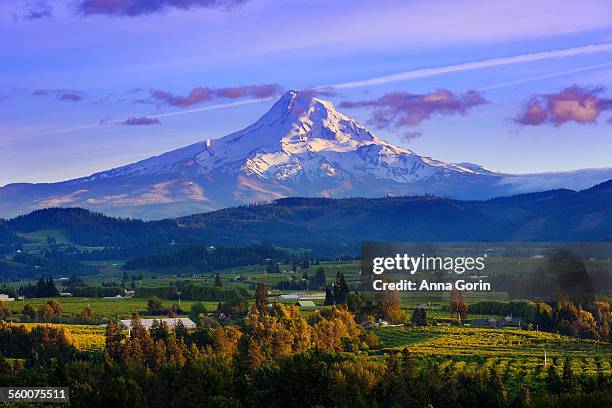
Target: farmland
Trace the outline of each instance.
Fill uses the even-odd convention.
[[[48,326],[65,330],[73,344],[79,351],[101,351],[104,346],[104,327],[92,325],[78,325],[64,324],[42,323],[22,323],[22,325],[29,329],[38,326]]]
[[[425,355],[437,355],[459,357],[485,356],[490,357],[530,357],[543,359],[545,350],[550,357],[570,357],[583,358],[608,356],[612,355],[612,345],[608,343],[601,344],[595,341],[562,336],[554,333],[518,330],[459,327],[433,326],[431,327],[386,327],[372,329],[381,339],[383,350],[401,349],[405,347],[418,354]]]
[[[77,316],[87,307],[90,307],[96,316],[108,319],[129,319],[133,313],[139,313],[144,316],[147,309],[147,299],[110,299],[88,298],[68,298],[57,299],[62,307],[62,317],[69,318]],[[11,302],[10,306],[13,313],[20,313],[24,305],[28,303],[36,309],[50,300],[50,298],[33,298],[20,301]],[[210,310],[215,311],[218,302],[180,301],[181,310],[189,311],[193,303],[203,303]],[[169,301],[167,300],[163,302],[163,307],[170,307],[174,304],[178,304],[178,301]]]

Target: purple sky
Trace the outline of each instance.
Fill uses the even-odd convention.
[[[326,98],[389,141],[409,147],[417,153],[452,162],[470,161],[503,171],[518,173],[612,166],[612,78],[612,8],[607,1],[587,0],[579,2],[399,1],[245,0],[78,0],[52,1],[4,0],[0,6],[0,183],[59,181],[128,163],[209,137],[216,138],[243,127],[259,117],[283,90],[333,86]]]

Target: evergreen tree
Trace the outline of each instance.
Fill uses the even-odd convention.
[[[401,355],[402,357],[402,369],[404,376],[412,381],[416,376],[416,365],[414,360],[409,350],[405,347],[402,351]]]
[[[332,288],[329,286],[328,285],[325,289],[325,296],[324,305],[326,306],[330,306],[335,304],[334,296]]]
[[[551,365],[548,370],[546,381],[546,387],[549,393],[554,394],[559,394],[561,391],[561,385],[562,387],[561,381],[555,369],[554,365]]]
[[[218,272],[215,276],[215,286],[218,287],[222,287],[222,281],[219,273]]]
[[[566,358],[563,365],[563,375],[562,380],[563,390],[569,392],[573,392],[576,387],[574,376],[572,370],[572,364],[570,358]]]
[[[334,284],[333,291],[334,296],[335,304],[346,304],[346,297],[349,292],[349,289],[344,276],[342,272],[338,271],[336,276],[336,280]]]
[[[412,315],[411,320],[412,324],[416,326],[427,326],[427,316],[426,312],[424,308],[415,308]]]
[[[325,270],[323,267],[319,267],[316,272],[312,280],[311,288],[316,289],[322,289],[326,287],[327,283],[326,284]]]
[[[260,313],[264,313],[266,311],[268,302],[268,290],[266,284],[262,282],[256,286],[255,295],[255,304],[257,308]]]
[[[273,274],[278,273],[280,273],[280,269],[278,264],[274,261],[273,260],[269,260],[267,266],[267,273]]]

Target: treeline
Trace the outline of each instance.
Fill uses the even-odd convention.
[[[0,256],[13,253],[17,250],[22,248],[21,244],[22,244],[24,240],[16,235],[13,231],[10,231],[6,225],[6,221],[0,218]]]
[[[251,245],[244,247],[217,247],[195,246],[159,254],[150,255],[130,260],[124,266],[124,270],[147,269],[153,269],[169,267],[190,267],[199,272],[207,272],[212,270],[236,267],[257,264],[265,264],[271,259],[280,260],[288,256],[286,252],[268,245]]]
[[[540,330],[558,332],[562,334],[606,341],[611,341],[610,325],[612,325],[612,308],[610,302],[604,301],[595,301],[584,306],[568,300],[562,300],[550,303],[527,301],[499,302],[480,302],[468,306],[469,312],[475,314],[509,315],[522,318],[527,323]]]
[[[311,269],[307,259],[302,262],[300,268],[304,271],[301,278],[299,277],[289,277],[284,280],[279,281],[277,284],[277,289],[282,290],[324,290],[327,286],[326,275],[325,268],[319,266],[313,276],[309,276],[308,270]],[[318,261],[313,264],[318,265]],[[296,264],[292,264],[293,267]]]
[[[126,219],[109,217],[99,213],[80,208],[48,208],[34,211],[26,215],[22,215],[6,221],[7,227],[13,231],[30,232],[48,229],[61,229],[71,241],[88,246],[127,247],[142,243],[160,241],[169,242],[168,234],[165,229],[160,227],[160,223],[146,222],[134,219]]]
[[[40,364],[45,362],[49,363],[53,359],[69,360],[77,354],[77,349],[75,348],[69,335],[63,328],[57,328],[46,326],[37,326],[29,329],[22,325],[17,325],[0,321],[0,372],[4,387],[8,384],[4,378],[8,371],[12,371],[15,367],[8,364],[4,357],[29,360],[29,364]],[[17,371],[22,367],[18,364]]]
[[[98,273],[97,269],[91,266],[83,264],[75,260],[73,256],[54,250],[44,250],[39,255],[35,255],[24,252],[17,253],[10,259],[0,259],[0,275],[3,279],[12,280],[21,280],[35,278],[42,276],[56,277],[68,274],[81,276],[82,275],[90,275]]]
[[[147,298],[154,296],[168,300],[175,300],[179,299],[186,300],[217,301],[224,301],[232,299],[237,296],[241,296],[247,299],[252,296],[245,288],[233,289],[215,286],[188,284],[183,287],[180,293],[180,297],[176,286],[144,288],[136,288],[134,296],[137,298]]]
[[[18,290],[19,295],[30,298],[56,297],[59,296],[59,291],[56,286],[54,280],[51,278],[46,279],[40,278],[34,287],[29,282],[27,286],[21,286]]]
[[[95,324],[101,324],[105,321],[101,316],[97,316],[89,306],[85,307],[78,315],[64,316],[61,304],[56,299],[51,299],[43,304],[41,304],[37,310],[30,304],[26,303],[23,307],[20,313],[12,311],[6,302],[0,302],[0,319],[9,322],[29,323],[33,322],[48,323]]]
[[[276,304],[272,308],[256,309],[238,326],[201,327],[190,333],[180,326],[173,332],[163,324],[156,324],[149,330],[144,329],[136,315],[129,338],[114,322],[107,326],[103,356],[90,353],[86,355],[76,353],[65,333],[46,328],[46,335],[0,326],[0,386],[69,386],[71,406],[80,407],[116,406],[145,407],[194,407],[229,408],[252,407],[365,407],[389,408],[396,407],[545,408],[605,407],[612,406],[612,379],[607,370],[610,361],[598,359],[596,373],[574,374],[571,366],[580,363],[569,358],[551,363],[541,380],[523,385],[513,383],[499,374],[495,368],[473,362],[468,369],[456,369],[453,364],[441,366],[435,358],[415,356],[406,349],[372,358],[359,352],[378,345],[378,339],[356,325],[350,313],[341,308],[333,308],[305,319],[295,309]],[[7,360],[2,356],[27,358],[25,362]],[[39,349],[45,358],[37,357]]]
[[[100,297],[113,297],[123,294],[123,289],[116,287],[89,286],[88,286],[74,286],[67,289],[73,296],[78,297],[85,297],[89,298]]]

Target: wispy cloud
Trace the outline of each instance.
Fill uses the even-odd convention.
[[[143,117],[132,117],[124,121],[123,124],[131,126],[155,125],[161,124],[161,122],[158,118],[142,116]]]
[[[556,126],[560,126],[568,122],[573,122],[583,124],[587,124],[596,122],[601,113],[607,110],[612,110],[612,99],[603,98],[604,87],[582,87],[574,85],[556,93],[548,94],[535,94],[526,100],[522,109],[519,113],[513,120],[519,124],[529,126],[536,126],[546,124],[550,124]]]
[[[500,66],[531,62],[589,54],[603,52],[608,52],[612,51],[612,43],[603,43],[605,44],[591,45],[557,50],[523,54],[510,57],[497,58],[464,63],[460,64],[431,68],[413,70],[364,80],[339,83],[325,86],[326,88],[345,89],[385,84],[389,83],[429,77],[458,72],[489,68]]]
[[[27,20],[37,20],[42,19],[49,18],[53,16],[53,8],[47,1],[41,0],[27,1],[23,13],[15,13],[14,20],[17,21],[20,19]]]
[[[157,114],[146,116],[149,118],[161,118],[179,116],[191,114],[199,112],[228,108],[264,102],[275,99],[275,97],[267,97],[269,98],[255,99],[249,99],[205,106],[197,108]],[[67,128],[60,128],[33,134],[29,138],[49,136],[82,130],[114,125],[123,124],[130,119],[117,119],[105,118],[95,123],[85,124]],[[22,137],[18,140],[21,142],[27,140],[29,137]]]
[[[81,0],[76,7],[77,13],[85,16],[98,14],[103,15],[121,17],[134,17],[166,12],[172,9],[177,9],[188,10],[194,8],[207,8],[214,9],[229,10],[248,1],[249,0]]]
[[[42,96],[55,95],[58,100],[76,102],[81,101],[84,97],[84,93],[76,90],[56,89],[51,90],[47,89],[36,89],[31,92],[31,95],[36,96]]]
[[[388,93],[377,99],[357,101],[344,101],[339,104],[340,108],[367,108],[372,110],[372,116],[370,122],[379,129],[389,129],[400,130],[417,125],[426,120],[436,116],[465,115],[474,108],[488,103],[478,92],[472,91],[461,94],[456,94],[444,88],[427,94],[414,94],[406,92],[396,92]],[[409,131],[402,136],[410,140],[421,135],[413,131]]]
[[[83,99],[83,96],[79,93],[69,92],[67,93],[62,93],[58,95],[58,99],[64,101],[70,101],[75,102],[79,101]]]
[[[547,74],[539,75],[512,81],[502,82],[477,88],[476,91],[487,91],[514,86],[520,85],[528,83],[546,80],[574,74],[584,72],[595,70],[612,66],[612,62],[605,63],[581,67],[575,69],[559,71]]]
[[[261,85],[249,85],[234,87],[213,88],[211,87],[197,87],[190,91],[190,93],[184,96],[174,94],[166,91],[156,90],[151,91],[151,95],[152,99],[174,106],[183,107],[189,107],[204,102],[211,101],[216,98],[237,99],[245,97],[249,97],[257,99],[263,99],[279,95],[282,91],[282,87],[277,84],[265,84]],[[138,102],[144,102],[140,99]]]

